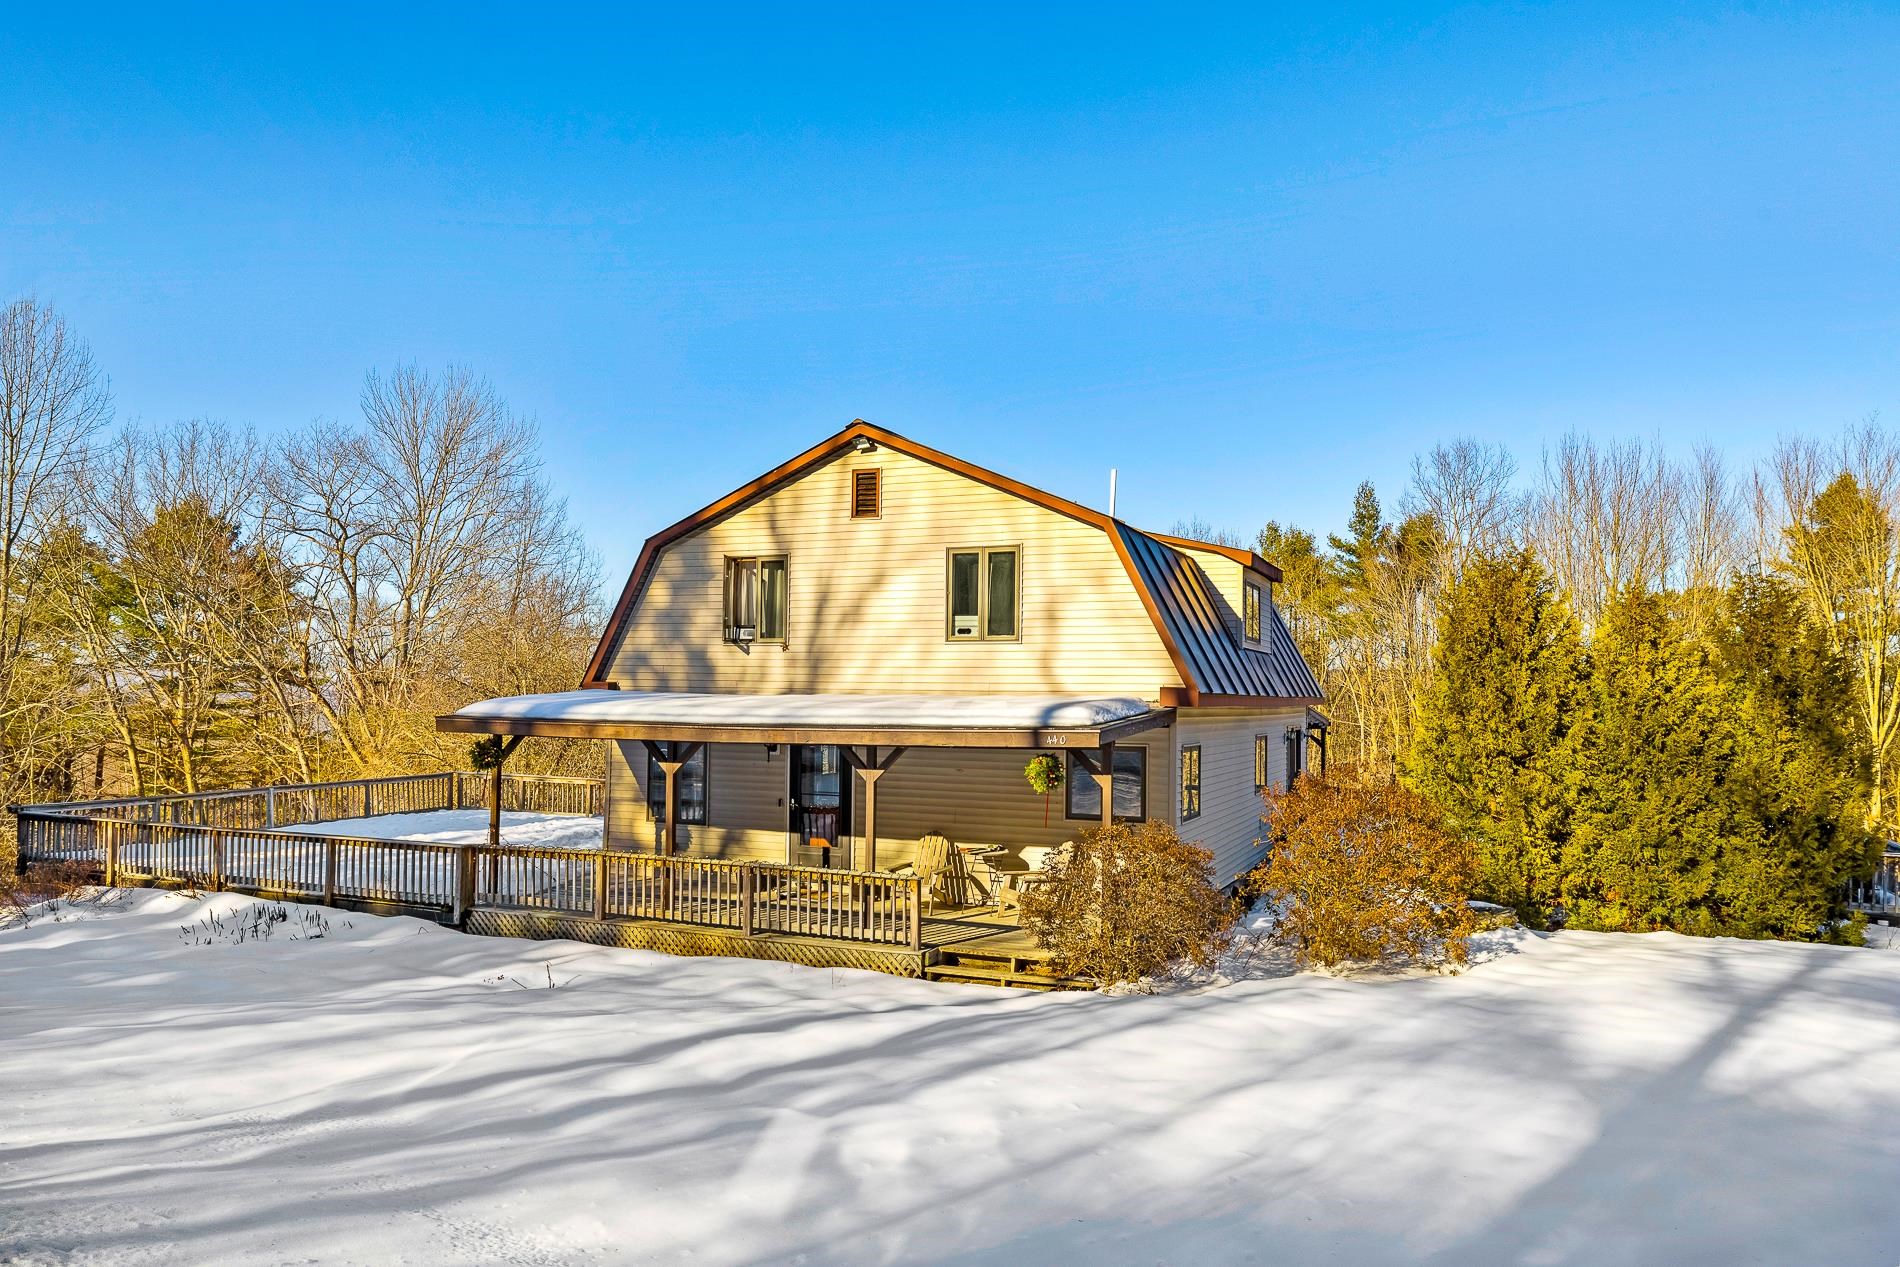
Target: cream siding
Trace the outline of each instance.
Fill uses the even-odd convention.
[[[1243,639],[1244,585],[1250,581],[1260,587],[1262,595],[1263,633],[1266,627],[1267,610],[1272,601],[1272,586],[1267,577],[1218,552],[1176,546],[1177,551],[1195,562],[1209,581],[1223,621],[1232,637],[1242,645],[1256,648],[1264,645],[1263,641]]]
[[[1268,735],[1271,787],[1284,787],[1286,771],[1285,730],[1290,726],[1304,726],[1304,709],[1279,710],[1185,709],[1177,711],[1174,768],[1175,819],[1178,823],[1179,747],[1198,743],[1201,747],[1202,814],[1178,827],[1183,839],[1199,843],[1214,853],[1216,880],[1223,887],[1243,875],[1265,857],[1261,821],[1263,804],[1254,784],[1254,736]]]
[[[1107,533],[1021,498],[882,446],[870,454],[847,453],[665,549],[608,663],[607,678],[626,689],[726,691],[752,693],[1130,694],[1150,699],[1181,680]],[[1019,640],[951,642],[947,638],[947,552],[954,547],[1021,546]],[[722,641],[724,559],[780,554],[788,558],[788,642],[744,651]],[[868,467],[882,470],[882,507],[878,519],[850,518],[850,472]]]
[[[1066,819],[1064,795],[1051,795],[1045,825],[1043,799],[1030,789],[1022,773],[1032,750],[911,748],[878,783],[878,867],[883,870],[909,861],[921,836],[939,831],[959,845],[999,845],[1009,848],[1060,844],[1098,821]],[[785,746],[768,758],[759,744],[712,744],[708,749],[709,824],[681,826],[681,851],[695,855],[787,862],[790,837],[785,801],[789,790],[789,753]],[[646,751],[637,741],[608,744],[608,835],[610,848],[651,851],[658,845],[657,827],[645,798]],[[1122,745],[1147,748],[1147,804],[1150,817],[1165,820],[1173,813],[1173,750],[1164,730]],[[863,782],[854,775],[853,863],[862,863]]]

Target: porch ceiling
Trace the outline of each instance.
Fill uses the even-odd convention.
[[[763,695],[585,690],[489,699],[437,718],[437,729],[446,732],[607,739],[663,739],[696,742],[808,743],[995,748],[1093,747],[1173,723],[1174,710],[1131,697],[1095,697],[803,694]]]

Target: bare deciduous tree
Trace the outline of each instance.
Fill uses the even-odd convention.
[[[591,594],[590,562],[564,514],[538,482],[533,428],[510,412],[489,384],[458,368],[436,376],[404,366],[388,376],[368,375],[362,397],[364,425],[360,432],[320,423],[288,442],[275,464],[269,517],[277,546],[298,574],[309,612],[302,671],[324,723],[355,770],[368,773],[440,759],[443,744],[430,723],[433,713],[466,695],[469,683],[534,677],[541,689],[571,685],[575,663],[565,659],[581,638]],[[514,656],[514,671],[493,673],[490,658]],[[549,667],[558,662],[567,676],[551,683]]]
[[[1513,490],[1517,462],[1502,445],[1489,445],[1462,437],[1413,458],[1412,483],[1403,505],[1410,515],[1425,514],[1437,525],[1442,545],[1440,561],[1451,577],[1460,574],[1472,553],[1491,553],[1504,547],[1514,538],[1522,500]]]
[[[0,796],[15,800],[45,767],[67,759],[56,738],[65,730],[64,718],[47,706],[46,693],[59,689],[68,672],[59,658],[29,656],[29,642],[40,621],[46,575],[45,544],[72,515],[70,495],[94,437],[111,419],[111,393],[87,346],[70,332],[63,318],[49,306],[22,298],[0,310]],[[58,648],[57,637],[44,640],[49,648]]]
[[[1570,596],[1585,629],[1594,628],[1612,594],[1629,585],[1664,588],[1679,557],[1675,547],[1680,493],[1678,477],[1658,445],[1637,440],[1601,442],[1574,432],[1545,454],[1540,482],[1525,524],[1529,541]]]
[[[1695,627],[1707,633],[1720,608],[1722,592],[1737,572],[1743,555],[1741,498],[1720,452],[1705,444],[1696,447],[1689,462],[1678,474],[1674,553],[1680,558],[1678,583]]]

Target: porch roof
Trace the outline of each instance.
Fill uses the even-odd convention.
[[[592,689],[497,698],[475,703],[437,719],[437,729],[446,732],[607,739],[665,739],[692,742],[810,743],[995,748],[1093,747],[1172,723],[1175,711],[1134,697],[979,696],[832,694],[783,694],[773,695],[624,691]]]

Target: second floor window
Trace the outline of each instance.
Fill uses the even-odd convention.
[[[1263,592],[1261,587],[1250,582],[1244,586],[1243,617],[1243,626],[1244,636],[1247,641],[1258,643],[1262,638],[1262,620]]]
[[[730,642],[785,643],[786,636],[787,560],[781,557],[727,557],[725,565],[724,638]]]
[[[1020,552],[1018,547],[954,550],[949,553],[948,597],[949,617],[948,637],[953,640],[1014,639],[1019,636]]]

